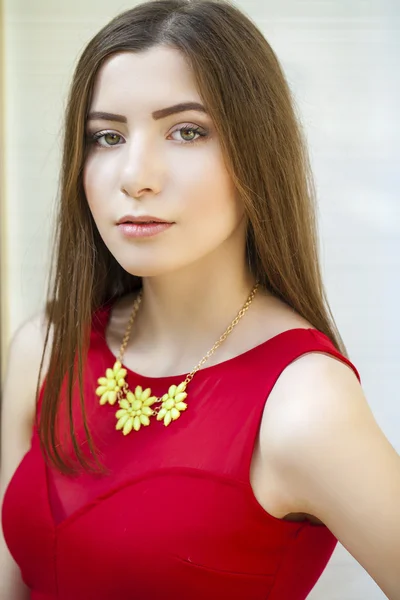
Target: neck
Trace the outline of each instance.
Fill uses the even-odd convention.
[[[212,338],[217,339],[235,317],[247,299],[256,281],[249,273],[243,273],[241,277],[233,277],[226,273],[214,277],[209,273],[204,277],[200,277],[196,274],[183,280],[179,277],[168,276],[143,279],[143,294],[142,301],[133,326],[135,340],[150,339],[155,347],[175,347],[182,344],[184,348],[191,344],[189,340],[195,340],[200,344],[209,343]]]

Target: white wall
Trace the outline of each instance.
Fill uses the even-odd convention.
[[[306,2],[301,0],[243,0],[236,3],[257,22],[280,57],[298,102],[309,139],[319,194],[321,239],[324,274],[332,308],[353,361],[360,371],[364,389],[377,420],[393,445],[400,451],[400,408],[397,377],[400,373],[400,319],[398,310],[400,251],[399,169],[395,166],[400,138],[398,111],[400,104],[400,8],[397,2],[378,0],[323,0]],[[22,321],[42,306],[48,260],[50,221],[57,191],[60,140],[59,135],[66,91],[77,56],[90,37],[116,13],[135,4],[110,0],[71,0],[65,2],[50,0],[4,0],[5,44],[5,129],[3,142],[6,150],[6,241],[8,270],[6,279],[7,317],[4,321],[6,342]],[[340,545],[310,597],[314,600],[377,600],[385,597],[366,573]]]

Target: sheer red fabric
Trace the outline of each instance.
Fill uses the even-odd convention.
[[[325,352],[349,364],[359,378],[356,368],[337,351],[325,335],[314,329],[291,329],[234,358],[199,371],[188,388],[188,409],[168,427],[153,419],[150,425],[126,436],[115,430],[115,406],[100,406],[95,392],[98,378],[116,361],[105,341],[105,330],[111,307],[106,306],[94,315],[84,383],[85,403],[90,428],[103,463],[108,470],[107,475],[93,475],[83,472],[75,477],[68,477],[46,466],[41,454],[37,432],[33,431],[31,447],[19,465],[6,491],[2,509],[2,520],[5,539],[31,592],[31,600],[139,600],[143,599],[220,600],[303,600],[318,580],[338,541],[326,527],[304,522],[288,522],[269,515],[257,502],[249,482],[250,463],[265,403],[278,377],[289,363],[307,352]],[[129,370],[126,379],[131,389],[138,385],[151,388],[154,395],[163,395],[170,385],[180,383],[181,377],[149,378]],[[61,411],[59,424],[64,447],[73,455],[65,417]],[[75,401],[74,415],[78,438],[85,448],[79,406]]]

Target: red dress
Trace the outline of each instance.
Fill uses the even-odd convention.
[[[2,509],[2,520],[5,539],[31,592],[31,600],[222,600],[304,600],[318,580],[338,541],[325,526],[302,522],[289,522],[271,516],[257,502],[249,482],[250,462],[266,399],[284,368],[299,356],[309,352],[323,352],[339,358],[350,366],[359,378],[356,368],[336,350],[328,338],[316,329],[293,329],[282,333],[238,356],[217,365],[201,368],[188,387],[187,410],[168,427],[152,418],[150,425],[125,436],[115,429],[116,406],[100,406],[95,391],[98,379],[115,360],[105,341],[105,329],[110,312],[109,304],[94,315],[84,386],[88,422],[102,461],[109,471],[106,475],[81,474],[73,478],[46,467],[40,451],[37,431],[33,431],[31,448],[23,458],[7,488]],[[160,396],[185,377],[143,377],[129,370],[125,380],[131,389],[138,385],[151,388],[153,395]],[[83,440],[78,409],[75,413],[78,439]]]

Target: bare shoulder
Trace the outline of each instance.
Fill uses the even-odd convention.
[[[352,369],[342,361],[328,354],[313,352],[301,356],[287,366],[281,374],[269,396],[262,419],[260,430],[260,449],[270,470],[274,472],[281,495],[285,500],[285,508],[287,512],[316,515],[306,510],[311,507],[302,495],[300,488],[295,482],[298,474],[297,466],[301,460],[310,463],[302,465],[305,470],[309,469],[308,477],[312,478],[317,469],[316,462],[310,459],[310,449],[320,447],[321,451],[319,459],[323,470],[324,459],[321,442],[325,437],[331,435],[332,452],[341,433],[339,429],[359,420],[373,422],[373,417],[356,375]]]
[[[285,368],[276,382],[269,396],[264,413],[263,424],[264,428],[273,428],[277,431],[276,440],[277,444],[287,429],[293,427],[304,435],[311,431],[308,425],[334,411],[351,410],[365,403],[361,386],[353,369],[344,362],[331,355],[319,352],[310,352],[299,357]],[[319,421],[322,426],[324,421]]]
[[[35,394],[46,334],[47,323],[44,311],[41,311],[23,323],[14,334],[9,347],[3,392],[2,411],[2,449],[7,442],[10,430],[14,432],[14,436],[21,439],[21,444],[26,443],[31,432],[35,411]],[[42,384],[47,371],[49,358],[49,350],[51,346],[51,332],[42,371],[40,384]]]
[[[28,319],[18,328],[13,337],[9,346],[8,365],[7,372],[14,372],[23,369],[24,375],[24,380],[30,381],[35,380],[35,386],[38,377],[40,364],[43,352],[48,322],[44,310],[42,310]],[[50,328],[50,336],[42,371],[41,378],[42,383],[48,369],[49,351],[52,340],[52,332]]]

